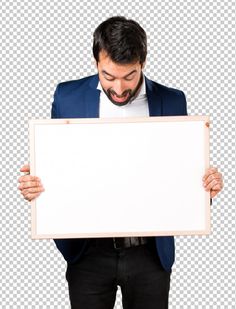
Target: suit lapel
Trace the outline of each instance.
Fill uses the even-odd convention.
[[[98,118],[99,116],[99,106],[100,94],[100,90],[97,89],[98,81],[99,81],[98,76],[96,73],[91,79],[88,89],[85,94],[86,112],[86,117],[89,118]]]
[[[163,112],[162,111],[162,97],[161,97],[159,89],[155,86],[154,88],[154,83],[145,76],[146,88],[147,97],[149,110],[149,116],[162,116]]]

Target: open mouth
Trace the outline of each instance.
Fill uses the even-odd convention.
[[[114,94],[111,94],[112,99],[117,102],[121,102],[121,103],[127,100],[129,96],[129,91],[126,95],[121,97]]]

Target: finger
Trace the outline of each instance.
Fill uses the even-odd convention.
[[[37,193],[45,191],[46,190],[42,187],[33,187],[35,188],[30,188],[22,190],[22,194],[25,196],[29,193]]]
[[[30,165],[27,164],[27,165],[22,166],[20,170],[22,172],[30,172]]]
[[[41,193],[37,193],[33,194],[34,193],[28,193],[25,197],[26,200],[31,201],[38,197]]]
[[[207,186],[205,188],[206,191],[208,191],[212,190],[214,186],[216,186],[220,185],[220,181],[217,179],[213,179],[213,180],[209,182]]]
[[[217,173],[218,172],[217,168],[213,167],[212,167],[208,169],[207,170],[204,176],[203,175],[203,180],[204,180],[210,175],[214,173]]]
[[[210,192],[210,197],[212,198],[216,196],[221,190],[223,186],[224,185],[220,184],[215,186],[214,186]]]
[[[215,184],[217,185],[213,186],[211,190],[214,191],[220,191],[223,187],[221,183],[218,183],[220,184]]]
[[[211,191],[210,194],[210,198],[214,198],[218,193],[220,191]]]
[[[41,179],[39,177],[30,175],[25,175],[20,177],[19,176],[18,182],[22,182],[35,181],[41,181]]]
[[[19,186],[18,185],[18,189],[23,190],[21,189],[26,189],[32,187],[37,187],[42,186],[42,183],[39,181],[31,181],[29,182],[21,182]]]
[[[222,181],[222,180],[221,176],[217,173],[213,174],[212,174],[207,177],[203,182],[205,187],[212,181],[215,180]]]

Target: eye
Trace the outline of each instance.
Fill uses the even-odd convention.
[[[134,79],[135,75],[133,72],[132,74],[125,78],[123,78],[127,81],[130,81]]]
[[[132,78],[128,77],[130,78],[125,78],[126,81],[130,81],[133,80],[133,76]]]
[[[108,78],[106,77],[104,78],[108,81],[114,81],[116,79],[112,78]]]

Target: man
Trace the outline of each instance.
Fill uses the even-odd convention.
[[[62,83],[57,86],[54,97],[51,114],[52,118],[118,117],[149,116],[166,116],[187,115],[185,95],[182,91],[165,87],[148,79],[143,73],[147,52],[146,32],[135,21],[120,17],[112,17],[98,26],[94,33],[93,52],[96,63],[98,74],[78,80]],[[70,299],[72,308],[83,308],[104,309],[113,308],[115,301],[117,285],[121,286],[123,309],[138,308],[150,309],[155,308],[168,308],[168,299],[171,269],[174,262],[174,237],[136,237],[92,239],[58,239],[54,241],[67,262],[66,278],[68,282]],[[21,192],[25,199],[30,200],[38,197],[44,189],[38,177],[26,175],[19,178]],[[213,199],[223,187],[222,175],[214,168],[209,168],[203,178],[203,185]],[[21,172],[30,173],[29,166],[27,165],[21,168]],[[177,177],[177,175],[170,175],[170,177]]]

